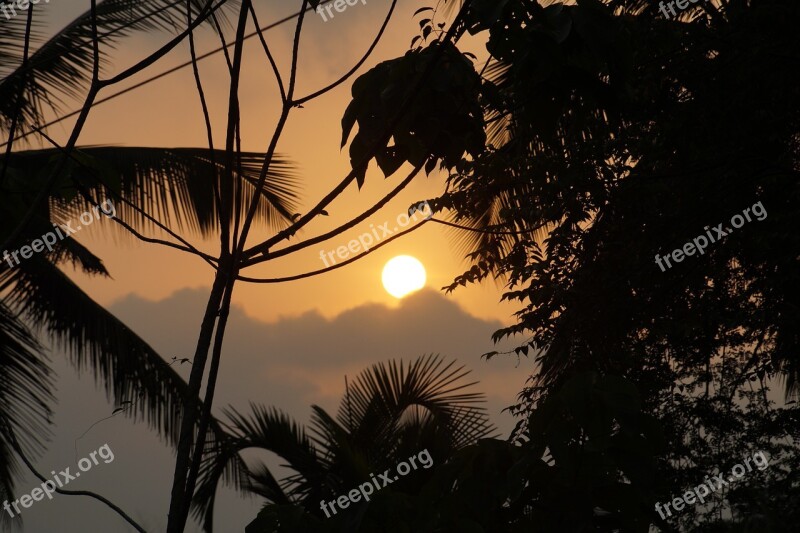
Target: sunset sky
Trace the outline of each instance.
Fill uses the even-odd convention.
[[[305,423],[313,403],[334,411],[344,390],[344,375],[353,375],[375,362],[437,353],[468,366],[489,398],[490,416],[505,437],[513,426],[512,417],[499,411],[513,403],[531,370],[531,360],[505,356],[486,363],[479,355],[490,350],[512,348],[514,344],[492,345],[491,333],[513,322],[514,305],[499,302],[503,285],[489,282],[447,294],[440,290],[467,266],[453,233],[440,225],[431,224],[347,267],[314,278],[277,285],[237,285],[215,402],[218,416],[228,404],[242,411],[252,402],[279,407]],[[76,236],[105,262],[112,279],[92,278],[68,271],[84,290],[126,322],[167,359],[192,356],[213,273],[203,261],[177,251],[136,241],[115,231],[111,222],[104,220]],[[111,498],[150,531],[165,528],[174,455],[146,426],[117,417],[99,424],[77,442],[78,459],[107,442],[116,455],[113,463],[98,466],[69,488],[94,490]],[[206,147],[206,134],[192,72],[189,67],[94,109],[78,144],[173,147]],[[350,169],[348,151],[340,149],[341,117],[350,99],[352,81],[293,112],[277,150],[297,165],[302,190],[301,213],[309,209],[345,176]],[[387,0],[368,0],[351,7],[325,23],[319,15],[308,13],[301,43],[297,93],[304,96],[328,84],[353,66],[374,38],[391,2]],[[76,437],[113,410],[88,373],[80,378],[58,350],[52,351],[53,366],[59,375],[54,437],[46,454],[36,460],[44,472],[76,464]],[[387,221],[391,228],[409,205],[441,194],[445,176],[435,173],[420,177],[369,221],[323,244],[244,272],[251,277],[280,277],[324,268],[319,251],[332,251]],[[265,152],[278,114],[280,98],[269,65],[256,38],[246,44],[241,91],[243,150]],[[60,496],[53,501],[39,502],[23,513],[26,531],[133,531],[101,504],[84,498]],[[403,178],[405,167],[386,181],[373,162],[361,191],[353,184],[328,210],[330,216],[308,226],[300,237],[310,237],[337,226],[371,206]],[[428,1],[401,1],[382,41],[359,73],[382,61],[402,55],[419,29],[412,13]],[[199,63],[218,147],[224,143],[229,78],[222,53]],[[425,266],[426,288],[399,301],[387,293],[381,282],[381,271],[389,259],[401,255],[414,256]],[[130,66],[170,39],[166,32],[129,37],[116,49],[101,50],[108,61],[107,76]],[[226,491],[217,502],[217,531],[239,531],[254,518],[261,504]],[[36,7],[55,31],[89,8],[88,0],[51,0]],[[294,24],[288,23],[266,33],[274,54],[287,78]],[[300,1],[255,0],[261,26],[297,11]],[[130,81],[131,85],[189,59],[187,43]],[[197,35],[198,54],[218,46],[218,39],[206,28]],[[72,120],[50,129],[50,135],[63,144],[71,132]],[[206,252],[216,253],[217,241],[183,234]],[[250,245],[268,236],[267,228],[259,227],[251,234]],[[465,41],[480,59],[486,56],[480,41]],[[37,484],[30,475],[17,488],[26,493]],[[62,111],[77,109],[81,103],[66,100]],[[109,88],[102,98],[125,86]],[[178,369],[188,379],[188,366]]]

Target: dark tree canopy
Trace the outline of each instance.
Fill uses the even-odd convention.
[[[455,21],[460,30],[485,35],[491,62],[482,72],[480,97],[487,143],[476,157],[472,150],[456,163],[442,162],[449,174],[447,192],[432,203],[454,223],[472,230],[459,235],[473,265],[447,289],[496,277],[508,283],[504,298],[519,303],[518,322],[495,333],[496,339],[519,334],[528,339],[515,353],[536,356],[540,365],[513,411],[523,416],[519,436],[542,431],[534,414],[581,375],[622,376],[640,391],[643,409],[657,417],[667,445],[659,451],[639,445],[637,451],[656,458],[661,481],[655,501],[663,501],[715,470],[724,471],[758,448],[774,457],[771,469],[717,498],[714,506],[684,511],[680,518],[666,522],[650,509],[651,521],[666,531],[676,527],[718,531],[752,527],[777,531],[790,530],[800,490],[790,474],[798,465],[796,396],[800,385],[800,264],[797,200],[800,192],[800,90],[797,84],[800,4],[787,0],[700,2],[667,20],[651,2],[582,0],[572,5],[521,0],[473,1]],[[586,503],[629,520],[636,516],[593,495]],[[768,388],[782,388],[788,403],[777,409],[767,396]],[[453,78],[448,88],[457,100],[467,94]],[[379,94],[386,89],[384,76],[374,89]],[[733,514],[732,520],[722,517],[725,505]],[[665,266],[655,258],[672,257]],[[622,529],[640,529],[629,521]]]

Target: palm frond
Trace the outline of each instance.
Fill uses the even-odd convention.
[[[42,14],[46,4],[35,5],[33,44],[34,52],[30,55],[27,67],[21,68],[26,16],[20,15],[2,21],[4,30],[0,37],[0,103],[0,129],[7,129],[12,117],[19,111],[21,125],[27,127],[41,123],[43,112],[47,109],[59,113],[65,97],[78,97],[91,78],[93,60],[92,43],[92,17],[89,11],[80,16],[53,37],[43,43],[41,36],[41,21],[35,14]],[[119,43],[122,38],[136,31],[170,30],[176,33],[187,26],[187,2],[183,0],[107,0],[97,3],[97,21],[98,35],[108,34],[101,38],[101,52]],[[210,0],[190,0],[195,16]],[[230,8],[238,4],[240,0],[227,0],[225,8]],[[18,101],[21,86],[22,98]],[[224,21],[224,12],[220,16]]]
[[[286,414],[276,409],[251,404],[251,412],[248,416],[233,409],[225,411],[230,420],[231,431],[224,445],[215,448],[205,455],[198,479],[198,485],[192,504],[193,514],[204,521],[204,526],[208,532],[213,524],[213,510],[214,498],[220,481],[231,481],[232,477],[225,480],[225,474],[235,469],[247,472],[247,476],[243,476],[233,483],[240,489],[259,493],[273,503],[288,503],[298,501],[301,495],[318,494],[323,484],[326,469],[311,440],[306,434],[304,429]],[[250,472],[239,457],[240,451],[256,448],[273,452],[287,462],[286,466],[298,473],[279,483],[265,474],[263,469]]]
[[[107,395],[119,406],[123,402],[131,402],[124,412],[135,420],[144,420],[172,445],[177,445],[183,403],[187,392],[187,384],[157,352],[113,315],[86,294],[44,256],[36,255],[11,270],[0,271],[0,293],[5,294],[3,304],[36,325],[36,332],[46,335],[54,341],[55,347],[66,351],[72,363],[79,371],[90,370],[98,382],[102,381]],[[224,434],[216,420],[212,420],[209,432],[209,443],[217,442]],[[43,357],[42,351],[37,349],[37,357]]]
[[[272,504],[295,504],[316,506],[320,499],[333,497],[367,479],[370,473],[377,472],[429,447],[436,457],[449,457],[453,451],[492,435],[495,431],[480,403],[485,401],[484,395],[465,390],[476,383],[463,380],[470,372],[433,355],[420,357],[408,365],[394,361],[387,364],[377,364],[359,375],[354,385],[349,387],[335,419],[319,406],[312,406],[312,417],[309,432],[281,411],[253,405],[251,415],[244,415],[234,410],[226,412],[231,424],[230,442],[206,455],[193,505],[195,515],[204,519],[208,532],[211,522],[214,497],[220,477],[242,450],[253,448],[271,451],[285,460],[294,473],[278,481],[265,465],[247,472],[248,483],[239,485],[240,489],[262,496]]]
[[[404,412],[412,406],[420,406],[426,409],[435,417],[451,418],[457,413],[465,409],[480,412],[485,410],[478,405],[486,401],[482,393],[464,391],[478,383],[463,381],[471,372],[463,366],[455,367],[455,360],[447,363],[438,355],[428,355],[415,360],[406,369],[405,362],[378,363],[358,376],[349,391],[352,413],[355,421],[350,430],[356,430],[363,426],[360,421],[368,418],[375,410],[375,399],[380,397],[380,403],[389,415],[398,421]],[[351,414],[342,407],[337,416],[340,423],[346,425]]]
[[[223,177],[225,152],[198,148],[95,147],[79,147],[77,154],[80,164],[71,161],[61,182],[62,188],[53,192],[58,195],[51,203],[51,215],[66,221],[92,208],[83,197],[76,197],[72,180],[89,190],[96,200],[104,198],[114,200],[120,196],[124,201],[114,201],[118,217],[137,228],[152,230],[154,225],[141,213],[140,209],[169,227],[188,230],[208,236],[218,231],[219,206],[215,193],[216,183]],[[280,156],[274,157],[263,189],[255,191],[265,155],[260,153],[246,152],[241,154],[241,174],[235,173],[234,193],[242,200],[238,203],[243,214],[256,194],[261,194],[256,220],[267,224],[274,229],[286,228],[296,210],[299,187],[294,165]],[[61,154],[57,149],[14,152],[9,165],[20,173],[31,176],[47,175]],[[29,196],[36,191],[34,186],[30,191],[16,191]]]
[[[22,447],[35,453],[42,451],[43,442],[49,437],[48,423],[51,413],[50,404],[53,400],[52,391],[53,382],[47,362],[40,357],[42,348],[31,331],[20,321],[4,303],[0,301],[0,500],[14,500],[14,478],[19,474],[9,431],[13,432]],[[0,520],[5,524],[7,516]]]

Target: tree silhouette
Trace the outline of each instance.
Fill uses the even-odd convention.
[[[438,34],[430,51],[416,53],[428,62],[421,71],[411,73],[412,90],[403,94],[377,131],[358,130],[359,148],[353,155],[353,168],[330,193],[304,214],[290,213],[288,201],[293,195],[284,158],[275,150],[292,110],[342,85],[368,60],[382,36],[398,2],[393,1],[372,45],[350,71],[334,82],[304,97],[296,94],[298,53],[305,14],[318,2],[303,1],[298,15],[289,76],[284,80],[261,29],[257,30],[259,41],[272,68],[281,94],[281,112],[272,138],[263,154],[241,153],[239,89],[246,26],[251,18],[258,24],[251,1],[226,3],[239,8],[234,37],[227,55],[230,84],[228,119],[220,151],[215,150],[215,142],[194,47],[193,30],[202,23],[214,20],[226,0],[164,4],[160,1],[145,4],[150,7],[185,8],[185,23],[177,22],[177,12],[165,13],[149,24],[174,25],[177,35],[151,55],[108,79],[101,77],[102,43],[111,34],[128,30],[141,22],[142,10],[125,10],[126,2],[92,2],[90,13],[68,28],[66,37],[48,42],[50,53],[30,56],[32,10],[28,17],[22,48],[13,38],[11,45],[21,50],[21,66],[16,72],[16,95],[7,113],[10,132],[2,181],[13,179],[12,161],[40,169],[46,168],[38,155],[11,151],[18,126],[23,123],[53,147],[56,157],[33,187],[32,197],[15,211],[2,246],[13,249],[37,234],[36,225],[50,220],[48,208],[60,201],[95,207],[108,196],[119,199],[128,221],[120,217],[114,222],[140,240],[191,253],[214,268],[214,281],[199,332],[188,385],[183,391],[175,438],[177,453],[167,530],[174,533],[184,530],[205,450],[213,444],[214,421],[211,412],[233,290],[237,281],[269,283],[285,280],[255,279],[242,274],[249,267],[278,258],[338,235],[370,216],[400,192],[426,165],[429,169],[440,159],[450,166],[457,160],[459,147],[476,149],[478,145],[442,145],[441,138],[426,139],[423,146],[435,150],[431,156],[420,159],[418,151],[399,157],[414,163],[414,169],[382,200],[348,222],[320,236],[276,249],[318,216],[327,214],[326,208],[353,182],[363,183],[365,168],[397,125],[408,128],[403,122],[429,79],[436,78],[438,88],[459,78],[450,79],[437,72],[441,60],[455,66],[452,43],[464,33],[463,24]],[[78,149],[78,142],[85,122],[102,91],[143,71],[188,38],[194,74],[209,140],[208,150],[171,149],[160,152],[146,148],[115,151],[109,148]],[[68,141],[62,147],[50,138],[39,121],[40,88],[57,77],[84,82],[84,101]],[[186,227],[219,235],[219,249],[215,252],[201,252],[174,229],[173,210],[164,207],[176,199],[184,215],[192,211]],[[288,224],[263,242],[248,245],[248,237],[255,223]],[[168,233],[169,239],[151,238],[133,226],[136,221]],[[89,37],[79,51],[62,49],[77,34]],[[158,190],[167,199],[156,205],[147,203],[146,191]],[[99,34],[116,16],[130,25]],[[392,160],[382,167],[387,175],[400,167]],[[83,255],[95,272],[101,268],[95,257]],[[154,168],[151,173],[136,160],[147,159]],[[190,176],[183,185],[170,182],[170,178]],[[325,270],[296,275],[293,280],[319,274]],[[134,183],[146,183],[146,175],[156,182],[137,188]],[[376,250],[394,239],[389,239],[353,260]],[[126,190],[131,198],[114,195]],[[112,156],[114,165],[99,156]],[[207,383],[204,396],[200,394],[203,382]],[[419,133],[419,123],[409,133]]]
[[[311,429],[307,430],[277,409],[251,405],[252,413],[246,415],[233,410],[229,412],[231,433],[206,460],[194,504],[196,515],[204,517],[206,530],[210,530],[213,519],[214,496],[219,482],[227,472],[245,463],[239,456],[242,451],[256,449],[267,450],[280,456],[294,473],[279,481],[265,465],[247,468],[239,476],[241,489],[258,495],[268,500],[262,516],[269,517],[280,510],[277,506],[294,505],[312,514],[323,517],[320,500],[330,501],[370,479],[369,474],[395,468],[398,463],[427,449],[434,462],[444,462],[459,450],[495,433],[481,404],[486,399],[482,394],[469,391],[477,383],[464,380],[471,372],[437,356],[423,356],[407,364],[395,361],[380,363],[361,373],[347,389],[335,418],[316,405],[312,407]],[[426,478],[422,474],[405,477],[391,485],[393,490],[411,494],[422,486]],[[340,524],[350,528],[357,528],[351,517],[342,516]]]
[[[670,20],[658,13],[658,3],[639,1],[584,1],[573,4],[519,0],[479,0],[468,4],[463,23],[475,34],[484,34],[489,60],[478,97],[484,112],[487,144],[477,157],[464,157],[450,174],[447,192],[432,203],[436,212],[448,212],[471,266],[446,289],[494,278],[506,283],[504,299],[518,303],[517,323],[495,333],[495,340],[517,334],[529,339],[513,353],[535,356],[540,365],[514,409],[524,428],[532,411],[575,377],[589,371],[631,379],[639,388],[645,405],[669,431],[667,450],[659,456],[662,502],[696,475],[730,467],[759,446],[774,449],[779,472],[748,484],[749,490],[722,494],[716,508],[686,512],[681,519],[686,528],[790,527],[780,512],[796,502],[798,486],[784,473],[797,464],[796,405],[798,377],[798,263],[800,243],[793,228],[798,224],[798,90],[792,74],[798,67],[796,26],[800,13],[795,2],[727,0],[694,4]],[[667,270],[652,258],[680,249],[708,231],[708,247],[700,253],[690,249]],[[373,93],[403,90],[390,75],[374,80]],[[765,393],[781,383],[788,403],[776,409]],[[743,226],[733,219],[758,206],[760,215]],[[474,90],[463,85],[452,99],[469,101]],[[672,526],[653,512],[652,521],[668,531]],[[762,514],[763,522],[749,522],[745,512]],[[717,226],[729,235],[718,241],[712,237]],[[464,142],[472,135],[464,129],[453,143]],[[765,494],[786,495],[773,505]],[[735,518],[722,519],[727,504]]]

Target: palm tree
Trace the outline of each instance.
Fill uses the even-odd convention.
[[[100,258],[69,236],[49,250],[14,265],[0,262],[0,414],[28,453],[40,450],[48,429],[52,392],[47,353],[38,339],[47,339],[66,351],[76,368],[90,368],[117,406],[125,402],[127,415],[146,422],[173,445],[177,445],[181,409],[188,391],[185,381],[143,340],[71,281],[62,269],[69,264],[86,274],[109,276]],[[28,242],[53,230],[52,224],[76,218],[103,198],[115,202],[118,217],[138,232],[152,230],[156,221],[206,238],[217,233],[220,207],[215,193],[223,174],[223,152],[197,148],[77,147],[47,202],[36,209],[21,238]],[[25,58],[26,15],[3,21],[0,45],[0,127],[10,139],[22,128],[37,128],[42,122],[44,106],[58,113],[61,99],[79,94],[92,73],[91,14],[85,13]],[[57,149],[8,152],[0,164],[0,242],[5,242],[24,218],[61,153]],[[298,190],[291,165],[280,158],[274,162],[264,188],[255,190],[263,154],[242,152],[231,190],[244,200],[262,194],[257,219],[275,229],[285,228],[293,212]],[[176,28],[186,24],[187,1],[149,0],[106,0],[97,4],[97,25],[104,44],[112,44],[131,31]],[[12,499],[16,467],[9,435],[0,430],[0,499]],[[214,420],[208,440],[213,443],[222,431]],[[208,0],[189,0],[196,13]],[[30,39],[31,47],[37,46],[35,18]]]
[[[400,362],[378,363],[360,374],[352,385],[348,385],[335,418],[317,405],[312,406],[311,428],[307,430],[278,409],[252,405],[249,416],[232,409],[226,412],[230,420],[229,435],[218,442],[204,462],[200,482],[193,505],[195,516],[203,518],[206,531],[212,531],[215,494],[220,480],[239,477],[239,489],[265,498],[268,505],[295,505],[314,515],[321,515],[319,500],[330,500],[369,480],[369,474],[382,472],[426,448],[436,463],[442,463],[457,451],[495,433],[495,429],[481,404],[485,399],[484,394],[467,391],[478,382],[464,382],[470,371],[452,361],[447,363],[439,356],[430,355],[418,358],[409,365]],[[279,481],[263,463],[253,468],[246,466],[239,454],[252,448],[270,451],[280,456],[295,473]],[[393,486],[409,491],[419,490],[423,480],[410,477]]]

